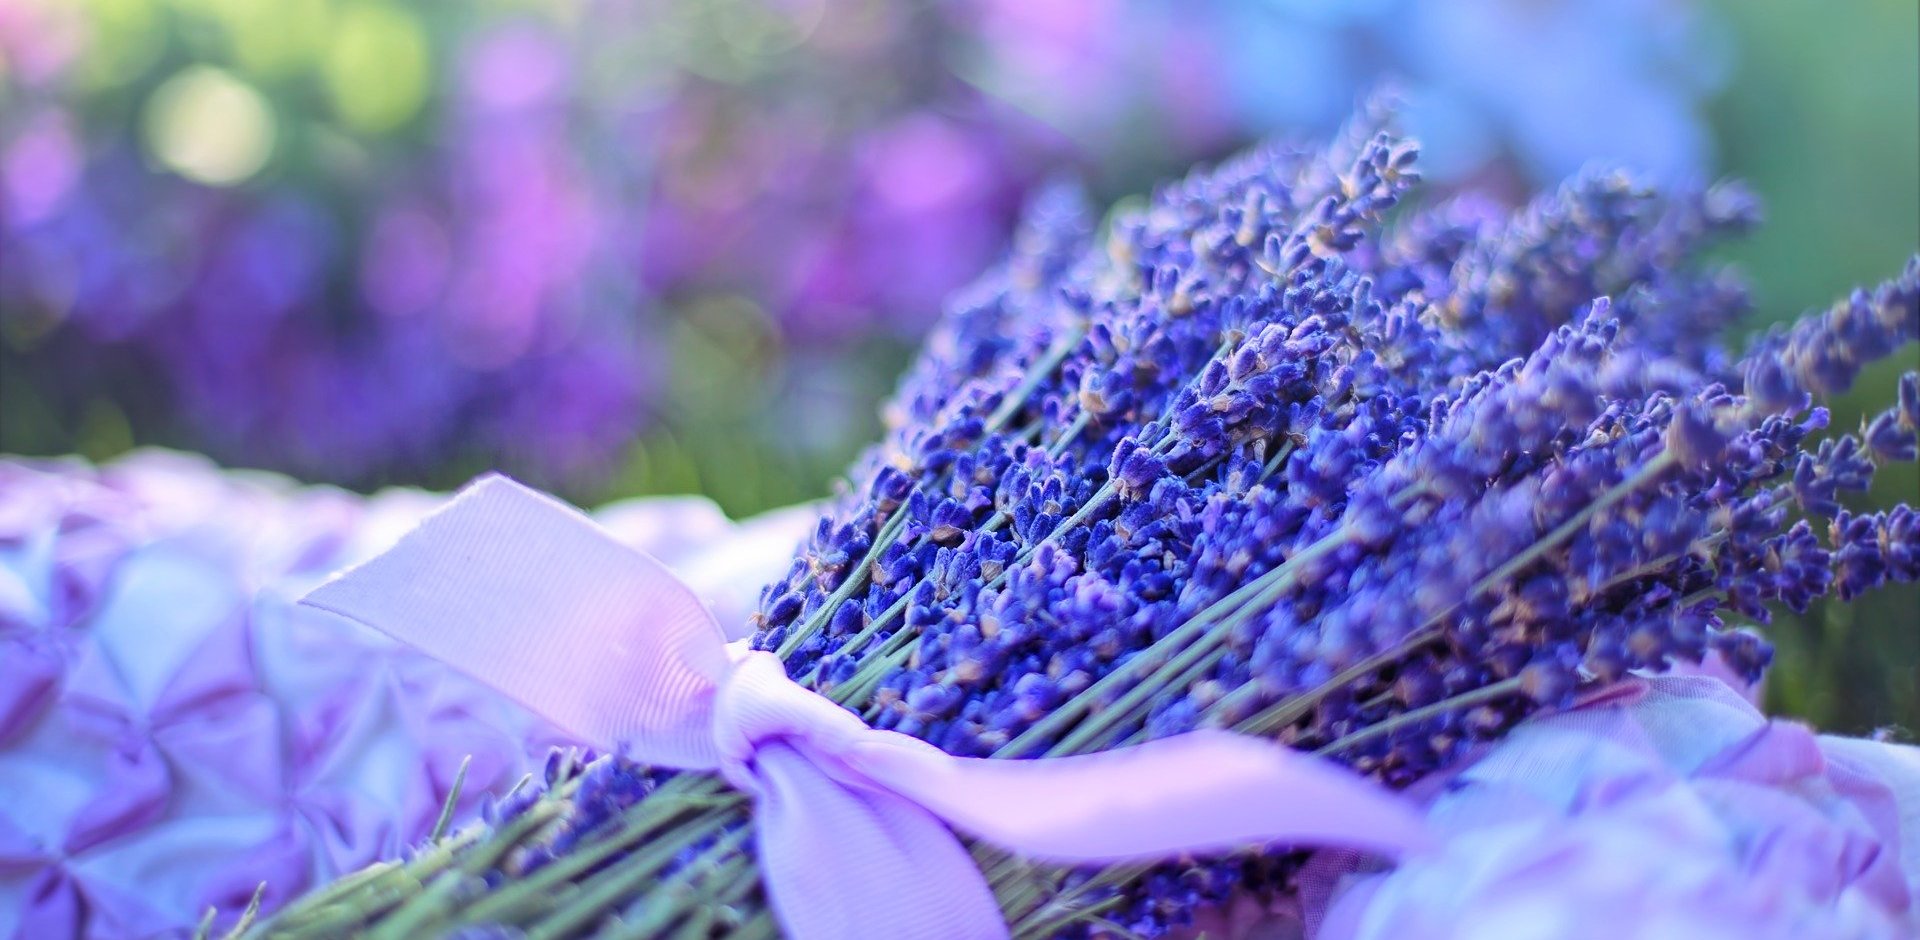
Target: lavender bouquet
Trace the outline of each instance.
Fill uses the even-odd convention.
[[[887,410],[892,429],[759,605],[752,645],[779,656],[789,677],[877,727],[908,733],[955,755],[1021,758],[1089,753],[1208,726],[1266,737],[1398,787],[1435,773],[1531,712],[1564,706],[1583,688],[1713,655],[1748,678],[1767,667],[1768,643],[1741,625],[1830,592],[1843,597],[1920,574],[1920,526],[1910,506],[1862,516],[1842,507],[1882,461],[1914,459],[1920,380],[1904,377],[1898,405],[1854,433],[1817,439],[1827,414],[1814,404],[1920,333],[1920,265],[1735,353],[1719,337],[1748,304],[1737,278],[1697,261],[1702,248],[1755,222],[1753,200],[1731,185],[1663,196],[1616,172],[1588,172],[1512,215],[1470,198],[1391,213],[1416,182],[1413,147],[1365,114],[1323,151],[1269,146],[1167,187],[1097,240],[1072,196],[1054,192],[1035,207],[1008,260],[956,299]],[[351,929],[382,936],[483,925],[540,936],[772,936],[779,932],[755,873],[748,800],[709,774],[661,772],[615,757],[556,756],[542,783],[504,795],[478,824],[304,898],[261,929],[276,936],[321,936]],[[1172,863],[1079,868],[1038,864],[977,843],[972,850],[1015,936],[1161,934],[1228,893],[1287,891],[1299,857],[1270,847]]]

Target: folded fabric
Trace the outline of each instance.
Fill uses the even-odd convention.
[[[1817,735],[1798,723],[1764,717],[1740,691],[1710,674],[1625,679],[1567,711],[1529,719],[1458,772],[1415,786],[1442,841],[1438,850],[1413,856],[1391,870],[1361,871],[1357,854],[1330,851],[1317,854],[1301,877],[1299,896],[1266,906],[1244,898],[1235,906],[1203,915],[1197,927],[1213,937],[1308,936],[1320,940],[1478,940],[1801,940],[1811,937],[1857,940],[1920,937],[1920,748],[1872,740]]]
[[[37,938],[151,936],[161,927],[189,928],[210,905],[233,917],[265,880],[265,907],[418,841],[432,830],[464,758],[470,760],[455,818],[472,814],[485,793],[504,791],[562,739],[533,715],[360,625],[292,603],[329,573],[382,551],[444,498],[405,489],[365,497],[265,474],[222,471],[200,458],[148,450],[98,468],[76,461],[0,460],[0,794],[0,935]],[[613,503],[596,516],[617,538],[666,561],[727,624],[745,621],[758,586],[778,574],[814,513],[804,506],[736,525],[705,499],[675,497]]]

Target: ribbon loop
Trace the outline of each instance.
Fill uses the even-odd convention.
[[[770,904],[786,933],[801,940],[879,936],[917,940],[956,938],[994,940],[1008,936],[997,902],[968,852],[937,817],[909,800],[891,794],[842,786],[807,754],[783,741],[769,741],[758,751],[755,799],[756,847]]]
[[[787,678],[781,660],[767,652],[729,652],[724,633],[696,597],[658,561],[616,542],[578,511],[496,475],[474,483],[386,553],[320,587],[303,601],[383,631],[504,692],[589,744],[627,747],[642,761],[684,769],[715,770],[754,799],[759,855],[768,896],[784,929],[802,940],[882,933],[899,937],[1001,937],[1007,933],[988,885],[949,825],[1029,856],[1073,863],[1133,861],[1272,843],[1333,844],[1392,854],[1423,844],[1425,823],[1407,803],[1342,768],[1269,743],[1222,732],[1196,732],[1096,755],[1020,761],[953,757],[919,739],[866,726],[859,717]]]
[[[500,475],[478,478],[384,553],[322,584],[300,601],[377,629],[487,684],[573,735],[603,748],[624,741],[645,762],[683,769],[713,769],[719,764],[711,733],[711,699],[729,667],[723,634],[700,600],[659,562],[618,542],[573,508]]]

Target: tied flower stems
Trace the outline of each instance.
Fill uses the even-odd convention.
[[[1416,182],[1411,149],[1366,112],[1325,150],[1263,149],[1167,188],[1096,244],[1069,195],[1042,199],[1010,260],[956,300],[888,408],[891,430],[762,601],[753,646],[777,653],[790,676],[878,726],[912,734],[956,755],[1012,758],[1079,754],[1210,726],[1263,735],[1400,787],[1446,768],[1470,742],[1496,737],[1527,713],[1566,705],[1580,688],[1717,654],[1738,673],[1757,678],[1771,650],[1740,622],[1764,621],[1770,608],[1920,576],[1912,509],[1852,516],[1840,498],[1867,485],[1877,461],[1913,458],[1915,378],[1903,380],[1901,403],[1856,434],[1814,442],[1826,419],[1812,398],[1841,392],[1862,367],[1920,335],[1920,266],[1733,355],[1718,338],[1748,307],[1737,278],[1693,261],[1705,246],[1754,222],[1752,200],[1729,185],[1665,197],[1616,172],[1590,172],[1511,216],[1470,198],[1385,215]],[[549,937],[597,930],[637,936],[769,935],[775,930],[757,883],[747,803],[708,775],[662,773],[609,757],[551,770],[545,785],[500,801],[454,855],[459,884],[434,885],[437,846],[330,899],[324,908],[371,929],[410,909],[436,930],[488,923]],[[1234,890],[1286,891],[1298,857],[1257,846],[1231,857],[1088,870],[1039,865],[978,844],[972,850],[1016,936],[1161,933]],[[310,936],[321,908],[302,901],[265,930]]]

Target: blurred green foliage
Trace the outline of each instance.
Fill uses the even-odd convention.
[[[1762,316],[1755,328],[1823,306],[1855,284],[1871,284],[1890,275],[1920,247],[1920,5],[1910,0],[1853,0],[1835,5],[1797,0],[1718,0],[1736,55],[1733,78],[1712,112],[1723,172],[1749,181],[1765,200],[1769,218],[1756,234],[1723,252],[1751,278]],[[1767,704],[1836,732],[1863,733],[1890,726],[1906,740],[1920,734],[1920,591],[1910,585],[1883,589],[1850,604],[1822,603],[1802,617],[1783,613],[1769,632],[1779,647]],[[1835,405],[1833,427],[1848,430],[1892,400],[1897,375],[1920,364],[1920,348],[1912,347],[1868,372],[1851,395]],[[1920,500],[1920,471],[1909,465],[1885,468],[1865,505]]]

